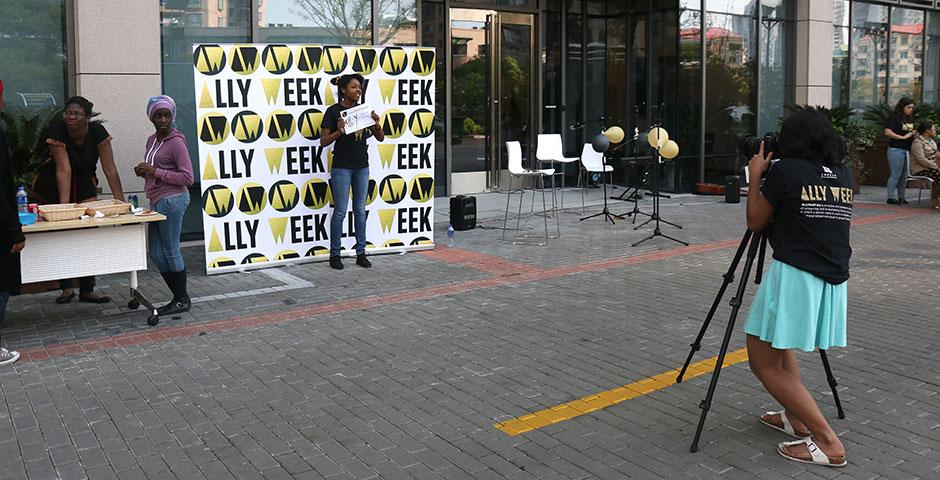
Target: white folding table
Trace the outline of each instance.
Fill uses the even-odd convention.
[[[156,309],[138,289],[137,271],[147,269],[147,223],[166,220],[162,214],[139,216],[128,214],[111,217],[49,222],[45,221],[22,227],[26,238],[26,246],[21,255],[22,283],[30,283],[129,272],[131,297],[128,307],[134,310],[143,304],[149,310],[148,325],[156,325],[159,321]]]

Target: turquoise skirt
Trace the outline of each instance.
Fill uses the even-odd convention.
[[[832,347],[845,347],[846,340],[847,282],[837,285],[830,284],[820,278],[782,262],[773,260],[765,273],[751,306],[745,325],[745,332],[771,344],[775,349],[798,349],[809,352],[817,349],[826,350]]]

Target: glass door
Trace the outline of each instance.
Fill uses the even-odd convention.
[[[507,168],[505,141],[520,141],[525,155],[535,133],[532,99],[536,87],[533,83],[535,64],[533,55],[534,19],[532,14],[505,13],[489,10],[452,8],[450,12],[451,72],[451,137],[452,193],[478,192],[499,187],[501,172]]]

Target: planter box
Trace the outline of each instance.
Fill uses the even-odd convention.
[[[860,159],[866,167],[867,173],[866,177],[862,179],[862,184],[867,185],[883,186],[887,184],[887,180],[890,175],[890,171],[886,157],[887,145],[887,140],[878,140],[872,147],[868,148],[861,154]]]

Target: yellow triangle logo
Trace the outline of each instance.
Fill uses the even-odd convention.
[[[380,90],[383,101],[385,104],[391,103],[392,97],[396,83],[396,79],[380,79],[379,82]]]
[[[379,215],[382,231],[386,233],[390,233],[392,228],[393,223],[397,209],[391,208],[393,209],[379,209]]]
[[[282,217],[280,218],[272,218],[268,219],[269,226],[271,230],[272,235],[277,243],[283,243],[286,232],[286,227],[289,217]]]
[[[213,108],[215,106],[206,82],[204,82],[202,92],[199,103],[199,108]]]
[[[208,250],[210,253],[220,252],[224,250],[221,243],[218,233],[214,225],[212,228]]]
[[[394,144],[383,144],[378,144],[378,149],[380,154],[380,158],[382,166],[387,169],[391,166],[393,155],[396,145]]]
[[[327,106],[331,106],[336,103],[334,96],[333,90],[329,85],[325,88],[324,99],[324,104]]]
[[[277,101],[280,89],[281,82],[281,78],[275,78],[271,79],[262,79],[262,83],[265,96],[269,105],[275,104]]]
[[[283,156],[284,148],[267,148],[264,149],[267,161],[271,174],[275,174],[279,172]]]
[[[218,175],[214,166],[214,162],[210,153],[206,157],[204,164],[205,164],[202,177],[203,180],[214,180],[218,179]]]

